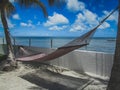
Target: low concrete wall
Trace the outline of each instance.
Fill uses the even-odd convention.
[[[105,77],[109,77],[110,75],[111,70],[113,62],[113,54],[109,54],[100,52],[88,51],[80,50],[76,50],[72,52],[70,52],[70,53],[63,56],[54,60],[47,62],[53,65],[61,66],[67,68],[71,69],[78,72],[82,72],[96,75]],[[29,48],[35,50],[33,51],[44,52],[49,53],[55,50],[55,49],[39,48],[35,47],[31,47]],[[4,53],[3,52],[2,48],[1,47],[0,52]]]
[[[102,53],[89,51],[77,50],[75,51],[74,51],[70,53],[55,60],[49,62],[51,63],[51,64],[60,66],[68,68],[78,72],[82,72],[93,75],[93,74],[98,76],[109,77],[110,75],[111,70],[113,62],[113,55],[111,54]]]
[[[48,62],[49,63],[53,65],[55,65],[71,69],[78,72],[82,72],[93,75],[93,74],[99,76],[106,77],[110,77],[110,74],[113,62],[113,54],[111,54],[100,52],[88,51],[80,50],[76,50],[72,52],[70,52],[70,53],[56,59]],[[30,49],[32,49],[39,52],[44,52],[49,53],[54,51],[56,49],[52,49],[40,48],[33,47]]]
[[[6,45],[0,44],[0,54],[5,54],[6,52]]]

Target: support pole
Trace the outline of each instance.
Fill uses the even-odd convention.
[[[53,46],[53,42],[52,37],[50,41],[51,41],[51,49]]]
[[[29,47],[31,47],[31,38],[29,38]]]

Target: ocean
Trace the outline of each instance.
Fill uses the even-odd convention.
[[[33,46],[37,47],[50,48],[57,48],[63,46],[74,39],[76,38],[74,37],[16,37],[12,39],[13,44],[18,45]],[[115,45],[116,41],[115,38],[93,38],[92,40],[91,38],[90,44],[82,48],[79,49],[84,50],[95,51],[99,52],[114,53],[115,49]],[[4,41],[3,38],[0,38],[0,44],[1,44],[5,43],[5,39]]]

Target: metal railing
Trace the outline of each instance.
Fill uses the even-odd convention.
[[[65,41],[63,37],[63,39],[59,39],[49,38],[46,39],[42,38],[44,39],[38,38],[33,38],[29,37],[31,38],[24,38],[26,39],[22,38],[13,38],[12,41],[13,45],[20,45],[32,47],[30,46],[34,47],[38,47],[49,48],[56,48],[60,47],[64,45],[70,41],[72,41],[70,39]],[[82,48],[79,49],[83,50],[96,51],[102,52],[113,53],[114,53],[115,45],[114,43],[106,41],[107,42],[107,46],[106,44],[102,44],[102,42],[98,39],[96,43],[96,41],[92,42],[94,41],[91,41],[90,45],[88,45]],[[6,44],[5,38],[0,38],[0,44]],[[108,48],[110,49],[107,49]]]
[[[15,45],[23,45],[31,47],[31,46],[35,46],[33,40],[32,42],[32,38],[27,38],[26,42],[27,41],[26,45],[23,41],[23,43],[18,41],[21,41],[19,40],[18,40],[15,38],[12,39],[12,44]],[[49,46],[45,46],[48,47],[53,48],[53,39],[51,38],[48,43],[50,43]],[[6,42],[5,38],[0,38],[0,44],[6,44]],[[42,43],[42,41],[37,42],[40,43]]]

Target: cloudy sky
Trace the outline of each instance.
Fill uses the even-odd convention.
[[[37,7],[34,8],[32,7],[25,9],[23,6],[22,8],[11,0],[11,2],[15,5],[16,9],[16,11],[11,17],[7,19],[9,27],[9,30],[12,36],[79,36],[84,33],[90,30],[100,23],[100,21],[114,9],[116,8],[118,4],[118,0],[65,0],[65,3],[59,6],[51,6],[53,7],[48,6],[47,0],[41,0],[44,4],[48,13],[48,17],[46,19],[44,16],[41,9]],[[98,28],[96,34],[95,32],[95,37],[114,37],[116,36],[117,28],[117,24],[118,12],[116,11],[112,16],[105,21],[103,25],[102,25]],[[0,24],[0,36],[4,35],[1,21]]]

